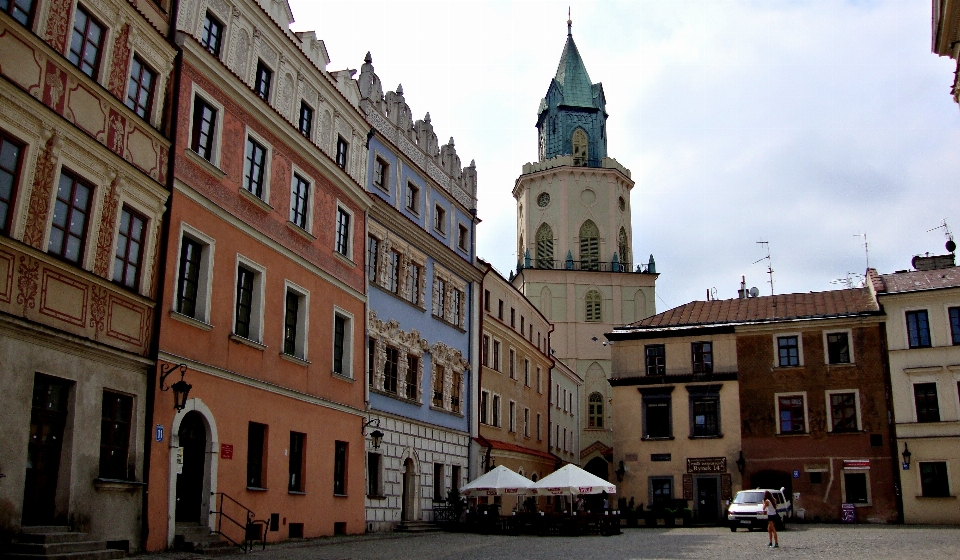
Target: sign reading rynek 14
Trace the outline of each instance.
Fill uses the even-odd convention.
[[[726,457],[710,457],[708,458],[687,458],[687,472],[692,473],[723,473],[727,471]]]

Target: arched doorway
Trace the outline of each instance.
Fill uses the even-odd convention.
[[[416,481],[417,479],[415,465],[413,459],[408,457],[404,462],[401,514],[402,521],[411,521],[416,519]]]
[[[609,464],[607,460],[598,456],[591,460],[585,465],[584,470],[605,480],[608,480],[608,468]]]
[[[207,439],[206,428],[204,420],[200,413],[195,411],[190,411],[184,416],[178,431],[179,444],[183,449],[183,460],[182,471],[177,475],[176,488],[176,522],[201,522],[201,508],[203,501],[203,496]]]

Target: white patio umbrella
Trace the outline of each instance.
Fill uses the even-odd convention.
[[[587,494],[600,494],[604,492],[611,494],[616,494],[616,486],[572,464],[568,464],[562,468],[532,484],[532,491],[538,495],[569,495],[573,496]]]
[[[508,495],[525,495],[529,493],[529,488],[534,482],[504,466],[500,465],[469,483],[460,488],[461,495],[468,497]]]

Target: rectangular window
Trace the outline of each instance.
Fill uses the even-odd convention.
[[[445,312],[446,296],[446,284],[443,279],[437,278],[435,281],[434,306],[434,316],[442,319],[446,316]]]
[[[129,288],[136,290],[139,285],[145,230],[146,218],[124,205],[122,209],[117,241],[115,256],[113,280]]]
[[[542,371],[541,367],[537,366],[536,377],[536,384],[538,393],[542,393]]]
[[[19,183],[22,158],[23,146],[4,135],[0,134],[0,233],[9,235],[10,231],[12,212]]]
[[[217,110],[199,96],[195,96],[192,129],[191,149],[203,158],[213,163],[214,143],[216,128]]]
[[[8,14],[21,25],[28,28],[32,28],[32,19],[34,12],[35,0],[0,0],[0,9]]]
[[[310,182],[297,173],[294,173],[291,190],[290,222],[304,230],[308,230],[308,214],[309,204]]]
[[[255,196],[262,199],[264,194],[265,176],[266,161],[267,151],[265,147],[251,137],[248,137],[246,143],[245,164],[243,188]]]
[[[672,488],[673,488],[672,477],[651,477],[650,480],[651,489],[650,494],[652,503],[657,504],[669,501],[673,499]]]
[[[420,306],[422,305],[421,289],[422,267],[415,263],[411,262],[408,267],[407,278],[407,291],[410,302],[415,305]]]
[[[335,441],[334,476],[334,495],[346,495],[347,489],[347,459],[348,443],[343,441]]]
[[[86,242],[87,226],[93,187],[67,171],[63,170],[59,181],[48,248],[48,253],[59,257],[79,265],[82,261]]]
[[[201,259],[203,247],[200,243],[187,237],[182,237],[179,265],[179,284],[177,294],[176,312],[192,318],[198,318],[198,313],[197,305],[201,288],[199,284],[201,269]]]
[[[367,496],[379,496],[382,494],[381,489],[381,455],[377,453],[368,452],[367,457],[367,482],[368,486],[367,491]]]
[[[68,60],[85,74],[96,80],[99,68],[105,28],[93,18],[81,7],[77,5],[72,37],[68,55]]]
[[[458,229],[458,246],[460,250],[465,252],[468,251],[469,245],[469,238],[468,229],[463,224],[459,224]]]
[[[456,289],[451,290],[452,300],[451,304],[453,324],[456,326],[462,326],[462,315],[461,310],[462,294],[461,290]]]
[[[384,383],[383,390],[390,393],[397,394],[399,358],[399,350],[393,347],[386,346],[386,359],[384,363]]]
[[[306,359],[305,346],[305,332],[306,296],[288,288],[285,298],[283,353],[302,359]]]
[[[372,337],[368,338],[367,353],[367,365],[368,383],[372,388],[374,381],[374,376],[376,361],[376,347],[377,339]]]
[[[919,462],[922,496],[927,497],[946,497],[950,496],[946,462]]]
[[[334,313],[333,363],[333,372],[344,377],[352,377],[349,363],[351,332],[351,321],[348,317],[339,313]]]
[[[516,432],[516,404],[514,401],[510,401],[508,407],[508,430],[511,432]]]
[[[433,482],[433,501],[438,502],[445,500],[444,489],[444,465],[441,463],[434,463]]]
[[[719,395],[715,394],[705,395],[691,395],[690,399],[692,426],[691,435],[694,437],[716,437],[720,435],[719,400]]]
[[[831,431],[836,432],[854,432],[858,431],[857,415],[857,396],[855,392],[846,392],[844,393],[833,393],[829,394],[831,418]]]
[[[498,319],[503,320],[504,316],[504,307],[503,302],[502,300],[498,300]]]
[[[910,311],[906,313],[906,319],[908,335],[908,343],[910,348],[921,348],[930,347],[931,345],[928,315],[926,310],[920,310],[916,311]]]
[[[128,470],[128,454],[131,425],[133,398],[128,396],[108,391],[103,391],[101,427],[99,478],[123,480],[128,480],[132,478]]]
[[[134,56],[132,61],[131,68],[126,105],[139,116],[145,119],[149,119],[152,108],[154,93],[154,86],[156,79],[156,73],[146,66],[138,56]]]
[[[511,328],[515,328],[516,324],[516,320],[515,322],[516,316],[515,309],[511,307],[510,314],[510,324]]]
[[[524,359],[524,385],[528,387],[530,386],[530,362],[528,359]]]
[[[394,293],[399,293],[399,284],[400,262],[400,254],[394,250],[390,250],[389,257],[387,264],[387,271],[388,289]]]
[[[497,340],[493,340],[493,367],[496,371],[500,372],[502,371],[501,364],[501,343]]]
[[[508,363],[509,371],[509,377],[512,379],[516,379],[515,364],[515,350],[511,348],[509,351],[509,359]]]
[[[529,408],[524,408],[523,432],[525,437],[529,437],[530,435],[529,425],[530,421],[530,412]]]
[[[950,324],[951,336],[953,345],[960,345],[960,307],[951,307],[948,311]],[[0,225],[0,229],[2,229],[2,225]],[[0,205],[2,205],[1,201]]]
[[[521,315],[520,320],[520,328],[519,333],[520,331],[521,336],[523,336],[525,329],[525,317]]]
[[[201,37],[201,45],[216,57],[219,57],[222,43],[223,31],[223,24],[218,20],[208,11],[205,17],[203,31]]]
[[[406,387],[406,398],[412,400],[417,400],[417,382],[420,365],[420,359],[418,356],[408,353],[407,358]]]
[[[349,258],[350,222],[351,215],[342,207],[338,207],[337,212],[336,240],[335,249],[337,253]]]
[[[461,485],[461,469],[459,465],[452,465],[451,480],[451,487],[459,489]]]
[[[377,273],[379,266],[379,248],[380,244],[378,238],[372,236],[368,236],[367,272],[368,281],[373,282],[377,282]]]
[[[855,504],[869,504],[869,497],[867,479],[867,474],[864,472],[844,472],[845,502]]]
[[[434,368],[432,380],[432,406],[439,408],[444,408],[444,383],[443,383],[445,371],[444,367],[440,365],[434,365]]]
[[[484,290],[484,308],[486,312],[490,312],[491,308],[490,303],[490,294],[489,290]]]
[[[446,234],[445,224],[446,226],[446,218],[445,216],[446,212],[444,208],[436,204],[434,215],[434,229],[441,234]]]
[[[301,100],[299,116],[298,128],[302,135],[309,139],[311,136],[314,111],[305,101]]]
[[[937,390],[937,385],[934,381],[927,383],[917,383],[913,385],[914,391],[917,418],[917,422],[940,422],[940,417]]]
[[[805,404],[803,395],[778,396],[779,426],[781,434],[800,433],[806,433],[805,416]]]
[[[661,344],[649,345],[645,346],[646,375],[650,376],[665,375],[665,346]]]
[[[692,350],[692,355],[693,373],[698,374],[712,373],[713,367],[712,342],[696,342],[691,344]]]
[[[536,428],[537,440],[540,441],[542,440],[542,417],[540,413],[537,413],[536,420]]]
[[[412,183],[408,182],[407,187],[405,201],[405,205],[408,210],[415,214],[419,214],[419,188]]]
[[[267,425],[252,422],[248,422],[247,472],[247,487],[254,488],[264,488],[265,475],[264,470],[265,464],[264,460],[267,431]]]
[[[800,365],[799,358],[798,336],[786,336],[784,337],[777,337],[778,357],[778,363],[779,367],[792,367]]]
[[[501,400],[499,395],[493,395],[492,400],[492,425],[497,427],[501,427],[500,414],[500,400]]]
[[[462,372],[454,370],[452,373],[450,407],[451,412],[461,413],[461,394]]]
[[[653,392],[642,395],[643,419],[643,437],[651,439],[663,439],[672,437],[671,395],[668,393]]]
[[[480,401],[479,420],[481,424],[489,424],[489,414],[488,410],[489,404],[489,391],[482,390],[480,396]]]
[[[838,333],[827,333],[827,351],[829,364],[851,364],[848,332],[840,332]]]
[[[342,136],[338,136],[336,148],[336,156],[335,160],[337,165],[342,169],[346,170],[348,153],[348,144]]]
[[[481,358],[483,366],[489,367],[490,339],[488,335],[482,335],[482,343]]]
[[[272,79],[272,70],[263,63],[263,61],[258,60],[255,79],[254,89],[254,93],[264,100],[269,102],[269,98]]]
[[[237,270],[237,275],[235,321],[234,333],[239,336],[244,338],[251,339],[251,328],[252,312],[254,300],[254,286],[255,272],[244,266],[240,265]]]
[[[306,434],[290,431],[289,464],[288,492],[304,492],[303,476],[304,462],[304,447]]]
[[[374,162],[373,171],[374,171],[373,182],[374,185],[382,190],[387,191],[388,189],[387,185],[388,173],[388,165],[382,158],[376,158]]]

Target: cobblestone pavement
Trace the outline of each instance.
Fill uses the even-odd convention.
[[[720,528],[626,529],[623,534],[609,537],[593,536],[576,537],[496,536],[455,533],[399,534],[380,534],[352,537],[335,537],[283,543],[247,555],[248,560],[489,560],[508,559],[531,560],[578,560],[597,558],[606,560],[707,558],[744,560],[756,558],[810,558],[840,560],[867,558],[871,560],[913,557],[926,559],[955,558],[960,554],[960,527],[801,525],[780,533],[781,549],[768,549],[766,532],[733,532]],[[183,553],[142,554],[138,560],[188,560],[204,557]]]

